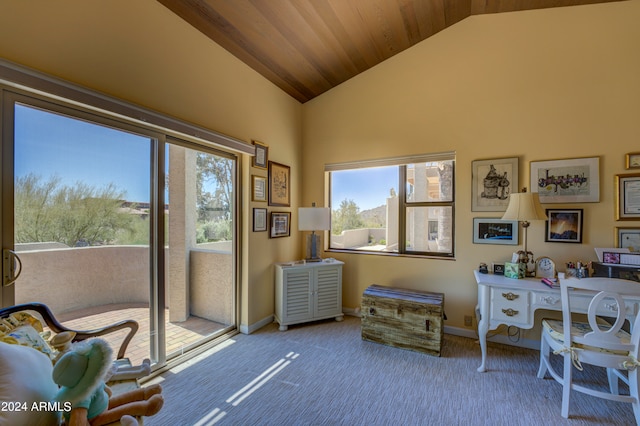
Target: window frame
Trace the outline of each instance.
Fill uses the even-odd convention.
[[[331,248],[331,230],[325,232],[325,250],[331,252],[339,252],[355,254],[370,254],[388,256],[413,257],[455,260],[455,192],[456,182],[455,170],[456,156],[455,152],[442,152],[444,153],[429,154],[352,162],[325,164],[325,176],[326,188],[325,193],[326,203],[332,210],[331,197],[333,187],[332,172],[390,166],[398,168],[398,250],[393,252],[361,249],[337,248]],[[408,233],[407,224],[407,208],[432,208],[434,207],[451,207],[451,250],[446,252],[407,250],[406,237]],[[414,164],[441,161],[452,161],[452,189],[450,201],[407,201],[407,171],[409,165]]]

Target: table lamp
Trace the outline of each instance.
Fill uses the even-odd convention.
[[[523,250],[516,252],[519,256],[518,262],[523,263],[527,266],[527,274],[530,275],[528,267],[529,262],[535,262],[532,252],[528,251],[527,246],[527,230],[530,225],[530,221],[537,220],[547,220],[546,214],[539,201],[538,193],[527,193],[525,187],[521,193],[513,193],[510,195],[509,202],[507,209],[502,217],[502,220],[516,220],[523,225]]]
[[[331,220],[331,212],[330,208],[315,207],[315,203],[312,203],[312,207],[303,207],[298,209],[298,229],[301,231],[313,231],[307,236],[306,245],[306,262],[317,262],[322,260],[320,256],[320,236],[314,233],[317,231],[330,230]]]

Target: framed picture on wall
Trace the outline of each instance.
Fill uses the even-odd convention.
[[[497,218],[493,219],[489,218],[474,218],[473,221],[474,228],[473,243],[478,244],[518,245],[518,221],[502,220]]]
[[[268,181],[269,203],[270,206],[283,206],[287,207],[290,206],[290,167],[288,166],[271,161],[268,162]]]
[[[626,169],[636,169],[640,168],[640,153],[628,153],[627,155],[626,153],[625,163]]]
[[[290,235],[290,224],[291,212],[271,212],[270,231],[270,238],[287,237]]]
[[[570,203],[599,202],[599,156],[598,157],[584,158],[544,161],[531,161],[530,166],[530,180],[531,192],[537,192],[541,203]]]
[[[518,192],[518,157],[506,158],[487,160],[476,160],[472,162],[472,211],[506,211],[509,200],[509,195],[513,192]]]
[[[267,182],[267,178],[262,176],[252,175],[252,201],[267,202],[267,188],[266,190]]]
[[[255,147],[255,154],[252,160],[252,166],[258,168],[266,169],[268,162],[268,147],[267,145],[257,141],[252,141],[252,143]]]
[[[253,208],[253,232],[261,232],[267,230],[267,208]]]
[[[620,248],[626,248],[633,252],[640,252],[640,227],[615,227],[615,247]]]
[[[616,199],[616,220],[640,220],[640,174],[615,175]]]
[[[548,219],[546,222],[546,230],[545,241],[550,242],[575,243],[582,243],[583,213],[583,209],[547,209],[546,212]]]

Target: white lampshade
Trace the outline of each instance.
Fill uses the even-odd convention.
[[[301,231],[312,231],[329,230],[331,223],[331,212],[330,208],[312,207],[298,208],[298,229]]]
[[[512,193],[510,196],[509,203],[507,209],[502,217],[503,220],[516,220],[522,222],[527,222],[535,220],[547,220],[546,214],[539,201],[538,193],[522,192],[524,193]]]

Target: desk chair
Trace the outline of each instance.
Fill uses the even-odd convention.
[[[543,320],[538,378],[544,378],[547,370],[555,380],[563,385],[562,407],[561,412],[563,417],[568,418],[570,396],[571,390],[610,400],[631,403],[633,407],[636,423],[640,424],[640,405],[638,393],[638,353],[640,334],[640,315],[636,316],[631,328],[631,334],[621,329],[628,313],[635,314],[634,306],[625,306],[623,295],[640,295],[640,284],[633,281],[608,278],[591,278],[579,279],[574,278],[561,280],[562,321]],[[606,368],[609,381],[609,393],[577,384],[572,381],[573,367],[581,371],[584,363]],[[588,323],[572,321],[570,294],[580,290],[584,295],[584,290],[593,294],[588,309]],[[550,364],[550,351],[563,357],[563,376],[559,375]],[[618,395],[618,383],[619,378],[628,384],[630,395]],[[615,318],[613,326],[602,320],[599,316]],[[622,369],[628,374],[621,374]]]

